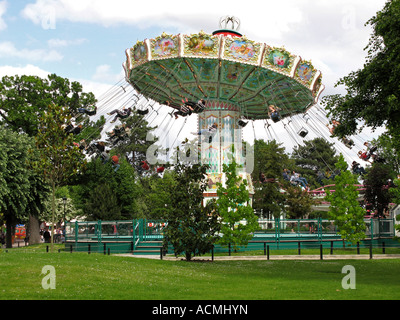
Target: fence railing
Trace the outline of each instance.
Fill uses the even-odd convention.
[[[158,241],[163,239],[163,231],[167,222],[158,220],[134,219],[130,220],[102,221],[67,222],[66,227],[66,235],[65,240],[68,242],[86,242],[91,243],[114,242],[125,242],[133,243],[133,249],[137,248],[141,241]],[[320,218],[314,219],[284,219],[277,218],[273,219],[259,219],[259,228],[254,234],[253,241],[266,239],[278,242],[294,239],[302,239],[319,240],[340,238],[339,230],[334,221]],[[384,237],[393,237],[395,234],[395,223],[394,219],[372,219],[364,219],[366,227],[365,233],[368,238],[373,239]]]
[[[260,229],[255,233],[258,235],[263,235],[274,234],[277,239],[281,237],[295,236],[299,237],[309,235],[322,239],[323,237],[330,236],[339,235],[340,231],[336,225],[334,220],[322,219],[323,218],[309,219],[284,219],[276,218],[274,219],[259,219]],[[395,234],[395,219],[369,218],[371,219],[363,219],[366,226],[365,233],[367,237],[375,238],[384,237],[393,237]]]
[[[155,240],[162,239],[162,231],[166,224],[164,221],[140,219],[135,219],[133,220],[99,221],[73,222],[67,222],[66,227],[65,240],[68,242],[90,242],[94,243],[111,242],[133,242],[134,250],[140,241],[149,240]]]

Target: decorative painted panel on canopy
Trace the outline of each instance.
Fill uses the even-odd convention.
[[[224,37],[224,49],[222,53],[223,54],[222,58],[229,60],[238,61],[244,63],[246,63],[258,65],[261,54],[262,44],[249,40],[243,37],[241,38],[236,38]]]
[[[267,46],[264,53],[263,62],[263,66],[265,67],[286,75],[289,76],[291,75],[291,71],[295,62],[296,57],[284,49],[280,48],[271,47]]]
[[[162,35],[154,39],[150,40],[151,48],[151,58],[152,60],[178,57],[179,49],[179,36],[169,35],[163,33]]]
[[[301,83],[308,87],[310,87],[312,83],[317,72],[317,71],[309,61],[300,61],[295,72],[295,79],[299,81]]]
[[[182,35],[183,43],[183,55],[187,57],[203,57],[219,59],[220,45],[221,38],[217,36],[209,35],[201,31],[199,34],[186,35]]]

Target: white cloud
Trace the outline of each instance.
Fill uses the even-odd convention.
[[[5,29],[7,28],[7,24],[5,22],[3,18],[3,16],[6,12],[7,8],[7,1],[0,1],[0,31]]]
[[[123,69],[119,74],[113,74],[111,71],[111,66],[106,64],[97,67],[96,70],[95,74],[92,76],[92,80],[97,81],[108,83],[115,83],[119,81],[124,78],[124,73]]]
[[[55,50],[37,49],[17,49],[13,43],[8,41],[0,42],[0,58],[14,58],[23,59],[27,61],[45,61],[43,62],[59,61],[63,59],[63,56]]]
[[[5,76],[12,76],[19,75],[17,76],[27,75],[38,76],[42,78],[48,77],[46,76],[50,74],[50,72],[44,70],[36,66],[29,64],[25,65],[27,66],[21,67],[17,67],[5,65],[6,66],[0,66],[0,78],[4,77]]]
[[[233,14],[242,20],[243,31],[247,34],[250,29],[252,33],[263,32],[267,31],[268,35],[277,38],[284,32],[290,30],[292,24],[301,22],[303,18],[302,13],[294,0],[284,1],[289,5],[282,5],[285,9],[274,10],[274,7],[261,2],[255,3],[247,10],[243,8],[243,2],[238,0],[230,0],[228,9],[225,1],[203,0],[202,5],[195,8],[187,2],[179,1],[171,2],[166,5],[165,1],[157,0],[151,1],[101,0],[36,0],[36,2],[26,5],[22,12],[22,16],[37,24],[43,23],[43,20],[50,19],[50,15],[54,13],[56,21],[63,20],[100,24],[104,26],[119,25],[134,25],[140,28],[157,27],[169,28],[174,27],[186,33],[196,32],[202,30],[211,32],[219,28],[218,24],[220,17]]]

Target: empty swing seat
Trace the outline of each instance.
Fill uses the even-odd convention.
[[[241,120],[239,120],[238,123],[239,126],[244,127],[249,123],[247,122],[245,122]]]
[[[302,127],[298,133],[302,138],[306,137],[308,133],[308,130],[307,130],[303,128]]]
[[[147,109],[145,110],[137,110],[137,113],[140,115],[144,115],[148,114],[149,110]]]

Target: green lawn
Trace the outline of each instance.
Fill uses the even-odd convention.
[[[85,300],[89,299],[148,300],[266,300],[270,299],[335,300],[382,300],[400,299],[400,259],[386,260],[355,260],[273,261],[230,261],[196,262],[156,260],[97,254],[59,252],[47,253],[43,245],[30,250],[22,249],[3,250],[0,254],[0,300],[7,300],[45,300],[50,299]],[[353,265],[356,271],[356,289],[343,289],[341,284],[344,276],[341,268],[346,265]],[[42,285],[44,275],[40,273],[45,265],[54,266],[56,273],[56,289],[43,290]]]

